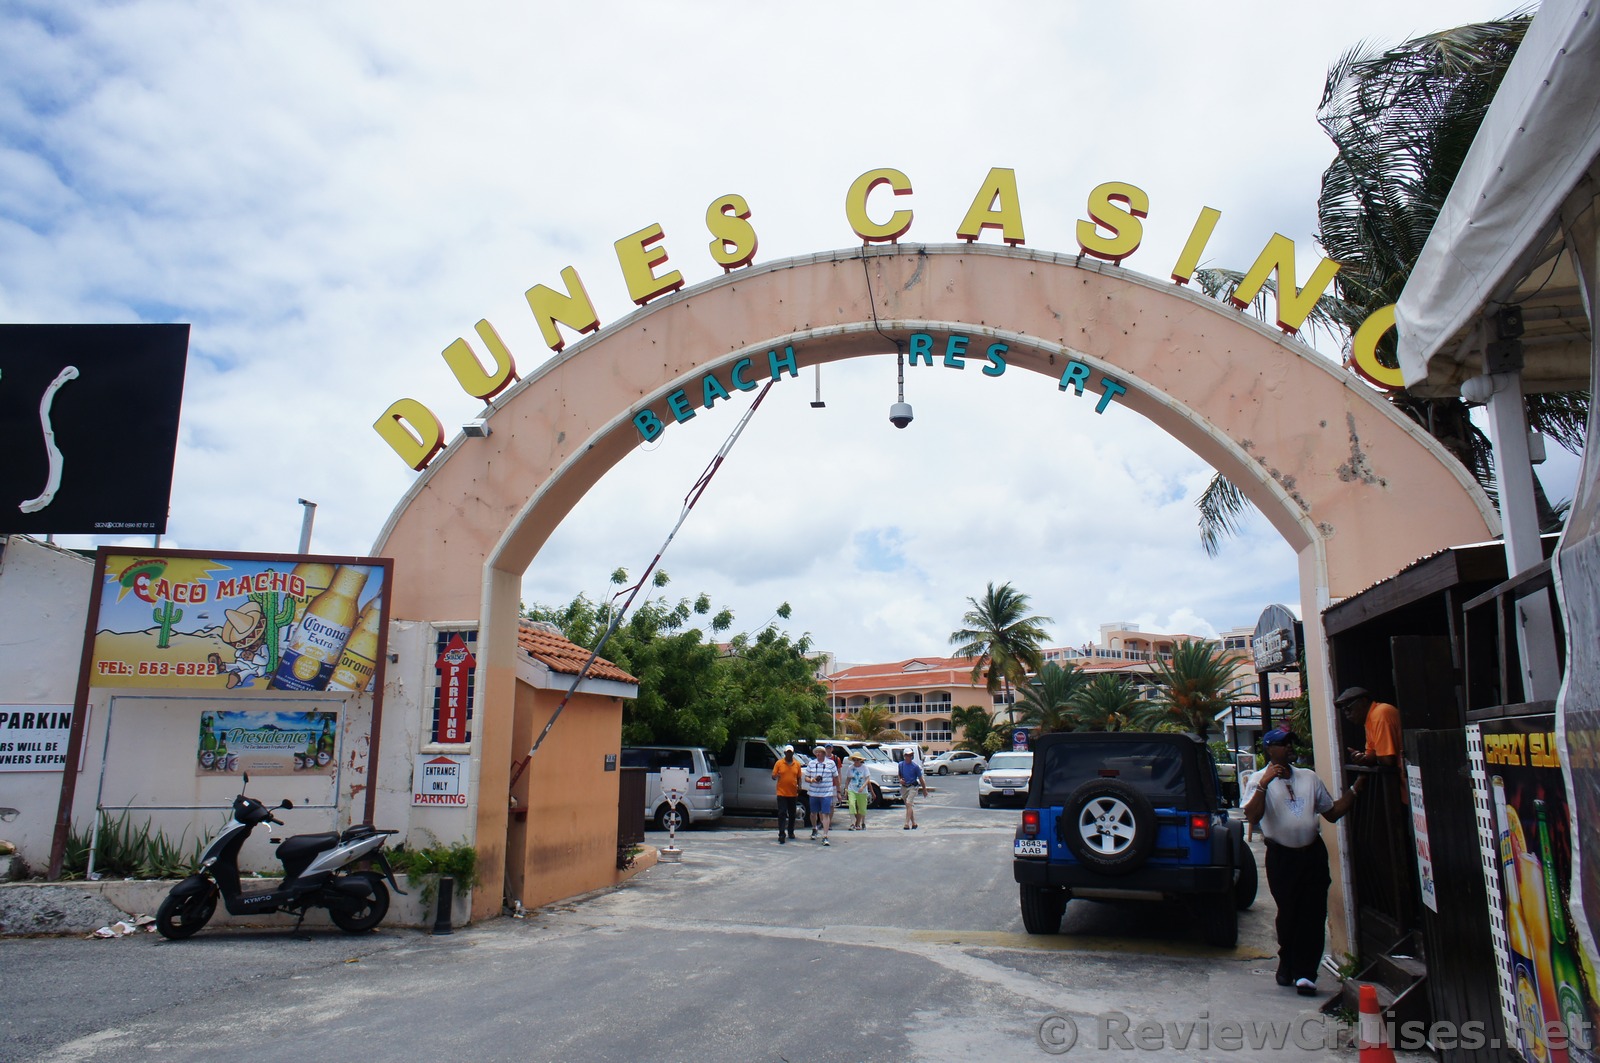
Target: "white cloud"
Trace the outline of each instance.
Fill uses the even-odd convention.
[[[1127,266],[1162,277],[1203,204],[1223,210],[1212,261],[1241,263],[1275,230],[1296,238],[1309,265],[1317,179],[1331,152],[1312,119],[1326,67],[1346,46],[1498,15],[1491,3],[1356,1],[1335,8],[1258,2],[1222,10],[1144,1],[1115,6],[897,2],[776,9],[747,5],[314,4],[230,5],[166,2],[12,5],[0,18],[0,319],[11,321],[188,321],[194,323],[168,545],[282,551],[297,543],[301,496],[319,501],[315,550],[362,554],[413,477],[369,428],[390,400],[414,395],[454,426],[478,413],[448,375],[437,353],[487,316],[529,371],[545,356],[522,293],[575,265],[607,321],[629,310],[611,242],[653,221],[663,224],[673,263],[692,283],[713,277],[701,216],[714,197],[736,190],[752,204],[764,261],[853,244],[842,214],[843,191],[858,173],[888,164],[912,176],[917,220],[908,240],[947,242],[989,166],[1016,168],[1031,247],[1069,250],[1086,191],[1103,180],[1130,180],[1151,194],[1146,244]],[[811,374],[775,389],[664,560],[676,595],[708,591],[745,626],[763,623],[782,600],[796,607],[789,625],[849,660],[892,659],[942,651],[969,598],[1004,580],[1029,593],[1059,643],[1082,642],[1110,619],[1200,633],[1250,623],[1268,602],[1297,600],[1293,554],[1259,517],[1213,561],[1199,551],[1192,501],[1210,470],[1121,406],[1100,415],[1038,376],[916,369],[906,379],[917,421],[902,433],[885,423],[895,384],[891,358],[825,367],[825,410],[811,410]],[[525,597],[546,602],[606,593],[613,567],[641,572],[677,518],[683,497],[734,423],[736,405],[633,453],[579,505],[527,573]]]

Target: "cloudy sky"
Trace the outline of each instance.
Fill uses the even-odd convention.
[[[1353,0],[1339,5],[1123,3],[658,4],[18,2],[0,8],[0,322],[187,322],[193,324],[167,547],[292,552],[305,498],[318,502],[313,551],[365,554],[414,475],[370,427],[402,395],[426,402],[451,432],[480,410],[455,384],[438,352],[487,317],[528,373],[547,357],[522,293],[575,266],[606,323],[630,311],[612,242],[655,222],[690,285],[721,275],[705,250],[705,207],[729,191],[749,201],[763,262],[856,244],[842,211],[845,188],[863,171],[894,166],[914,181],[916,221],[906,241],[947,243],[990,166],[1014,168],[1031,248],[1070,251],[1087,191],[1108,179],[1135,183],[1152,199],[1144,246],[1124,267],[1164,277],[1202,205],[1223,211],[1207,263],[1245,266],[1275,230],[1295,239],[1309,273],[1318,179],[1332,152],[1313,119],[1328,63],[1361,40],[1383,42],[1504,13],[1501,5],[1458,0]],[[1211,470],[1122,407],[1098,416],[1039,376],[909,369],[905,388],[917,420],[903,432],[887,424],[896,371],[892,356],[826,366],[818,411],[811,371],[774,389],[665,558],[672,596],[707,593],[753,631],[791,602],[789,630],[851,662],[943,653],[970,597],[1006,580],[1029,595],[1057,645],[1091,641],[1105,621],[1200,635],[1252,624],[1267,603],[1299,604],[1292,553],[1259,517],[1213,561],[1200,549],[1193,503]],[[574,510],[525,577],[526,601],[605,596],[613,568],[642,572],[678,516],[682,499],[737,421],[738,403],[719,408],[630,455]],[[1571,474],[1556,472],[1552,495],[1569,497]],[[117,541],[65,536],[73,547]]]

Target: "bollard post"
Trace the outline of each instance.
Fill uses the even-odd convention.
[[[453,898],[454,878],[449,876],[441,876],[438,882],[438,903],[436,917],[432,932],[433,935],[449,935],[453,933],[451,917],[451,911],[453,904]]]

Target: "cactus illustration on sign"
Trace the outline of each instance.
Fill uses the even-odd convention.
[[[183,618],[183,610],[176,608],[170,599],[165,599],[160,608],[152,610],[152,616],[160,626],[160,633],[157,645],[161,650],[169,647],[173,628]]]
[[[296,613],[296,601],[292,597],[271,591],[248,594],[246,597],[260,606],[265,625],[265,648],[268,655],[268,675],[277,669],[284,637],[291,627]]]

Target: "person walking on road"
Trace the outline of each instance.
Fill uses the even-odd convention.
[[[1280,987],[1293,985],[1301,996],[1316,994],[1316,979],[1324,948],[1330,875],[1328,854],[1320,833],[1317,816],[1334,823],[1348,812],[1364,780],[1360,777],[1335,801],[1314,771],[1291,766],[1295,735],[1282,727],[1268,732],[1261,738],[1269,764],[1249,777],[1244,794],[1243,812],[1248,822],[1259,825],[1266,844],[1266,878],[1278,910],[1276,929],[1280,955],[1275,979]]]
[[[807,769],[804,780],[809,794],[809,807],[813,818],[812,839],[817,839],[820,826],[823,845],[830,845],[828,837],[831,827],[833,805],[838,776],[838,770],[835,762],[825,747],[817,746],[814,750],[814,757]]]
[[[863,754],[856,752],[850,755],[850,765],[847,771],[847,796],[853,821],[850,830],[864,830],[866,826],[866,816],[868,804],[870,775],[864,764],[865,759]]]
[[[915,813],[915,792],[920,791],[920,796],[927,796],[927,791],[923,771],[914,758],[907,756],[900,760],[898,771],[901,779],[906,821],[902,829],[909,830],[918,829]]]
[[[778,840],[781,845],[795,837],[794,831],[797,808],[800,801],[800,789],[803,767],[795,756],[793,744],[784,747],[782,756],[772,770],[771,777],[777,782],[775,787],[778,818]]]

